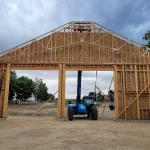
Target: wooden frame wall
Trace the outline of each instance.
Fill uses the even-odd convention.
[[[0,96],[0,117],[7,117],[8,94],[10,73],[10,69],[17,69],[24,70],[22,69],[35,70],[59,70],[58,103],[58,117],[64,118],[65,94],[65,76],[66,70],[107,70],[114,71],[115,81],[115,94],[116,118],[123,119],[150,119],[150,83],[149,74],[150,55],[149,51],[150,49],[145,46],[131,40],[105,27],[94,22],[87,21],[85,22],[78,22],[74,21],[66,24],[49,32],[29,41],[4,52],[0,53],[0,81],[1,85]]]
[[[117,109],[116,110],[116,118],[119,119],[144,119],[149,120],[150,118],[150,72],[150,65],[119,65],[115,66],[115,97]]]
[[[50,70],[58,70],[59,72],[58,97],[58,113],[57,117],[62,118],[64,118],[65,110],[65,87],[66,71],[79,70],[93,71],[97,70],[102,71],[114,71],[114,80],[115,102],[115,108],[116,106],[115,114],[115,118],[118,119],[150,119],[150,75],[150,65],[115,65],[107,66],[109,65],[103,66],[98,65],[100,66],[99,67],[95,66],[75,66],[71,67],[65,64],[58,64],[58,65],[54,67],[50,66],[43,68],[43,66],[41,67],[21,66],[15,68],[13,65],[7,64],[9,65],[3,65],[3,70],[5,74],[3,80],[0,98],[1,98],[0,103],[0,112],[1,117],[7,117],[8,100],[10,69],[14,69],[19,70],[22,68],[22,70],[26,69],[31,70],[43,70],[41,69]]]

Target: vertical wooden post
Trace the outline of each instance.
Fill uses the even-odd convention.
[[[62,105],[61,112],[61,117],[64,118],[65,110],[65,88],[66,74],[66,70],[65,69],[66,65],[64,64],[63,63],[62,70],[62,96],[61,107]]]
[[[6,78],[5,87],[4,100],[3,106],[3,110],[2,117],[5,118],[7,117],[8,107],[8,101],[9,93],[9,89],[10,75],[10,64],[7,64]]]
[[[57,117],[60,118],[61,118],[61,99],[62,99],[61,97],[62,93],[61,95],[62,91],[61,93],[62,88],[61,90],[62,85],[62,81],[61,83],[62,77],[62,64],[60,64],[59,67],[59,71],[58,84],[58,108]]]
[[[138,96],[138,77],[137,70],[137,65],[135,65],[135,77],[136,91],[136,95]],[[139,97],[138,97],[137,98],[137,118],[140,119],[140,112],[139,101]],[[141,73],[140,71],[139,73]]]
[[[58,90],[58,112],[57,117],[60,118],[64,118],[65,110],[65,81],[66,75],[65,64],[59,64],[59,75]]]
[[[150,76],[149,69],[149,65],[147,65],[147,76],[148,84],[150,84]],[[148,91],[149,99],[149,109],[150,107],[150,87],[148,87]]]
[[[118,92],[117,81],[118,83],[117,76],[117,67],[115,64],[114,69],[114,94],[115,108],[115,119],[118,119]]]
[[[125,74],[125,65],[122,65],[123,73],[122,71],[123,77],[122,81],[123,79],[122,83],[123,81],[123,104],[124,108],[122,109],[125,109],[125,119],[127,119],[126,111],[125,107],[126,109],[126,101],[125,90],[126,92],[125,87],[125,82],[126,84],[125,79],[126,81]]]

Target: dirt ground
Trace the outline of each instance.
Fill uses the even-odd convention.
[[[37,104],[29,105],[28,104],[22,105],[17,104],[17,105],[12,104],[10,105],[9,106],[8,112],[9,116],[31,116],[36,112],[38,112],[34,115],[39,116],[55,116],[56,118],[57,114],[57,105],[54,103],[48,103],[44,104],[44,105],[40,103],[41,104]],[[103,104],[98,107],[97,106],[99,114],[99,118],[108,119],[113,119],[114,117],[114,115],[115,111],[110,111],[108,107],[108,104],[106,104],[105,111],[104,110],[104,115],[102,116],[104,105],[105,104]],[[39,112],[38,109],[43,105],[42,109]],[[67,113],[66,113],[65,113],[66,118],[67,117]],[[66,111],[67,112],[67,108],[66,106]]]
[[[98,121],[93,121],[85,119],[76,119],[72,121],[56,121],[56,117],[40,116],[9,116],[7,120],[0,120],[0,150],[146,150],[150,149],[150,123],[134,122],[115,122],[111,120],[103,120],[99,119]]]
[[[89,120],[85,118],[77,118],[72,121],[62,120],[57,120],[55,116],[10,116],[5,120],[0,120],[0,150],[146,150],[150,149],[150,123],[138,122],[134,121],[118,122],[113,121],[113,118],[114,112],[110,111],[107,109],[105,113],[105,117],[101,118],[96,121]],[[9,106],[9,112],[11,115],[11,110],[12,106]],[[14,111],[19,109],[14,105]],[[32,106],[25,106],[27,107],[25,111]],[[110,112],[112,116],[106,116],[110,114]]]
[[[36,112],[37,112],[36,115],[37,116],[56,116],[57,114],[57,105],[54,103],[41,103],[37,104],[22,104],[24,105],[20,104],[9,104],[8,111],[9,116],[31,116]],[[42,105],[42,109],[39,111],[38,112],[39,107],[40,109]]]

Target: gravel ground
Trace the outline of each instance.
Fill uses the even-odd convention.
[[[56,121],[56,117],[40,116],[9,116],[7,120],[0,120],[0,150],[146,150],[150,149],[150,124],[141,122],[114,122],[113,120],[109,120],[99,119],[95,121],[84,119],[76,119],[72,121]]]

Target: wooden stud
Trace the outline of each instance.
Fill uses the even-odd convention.
[[[147,66],[147,74],[148,84],[150,84],[150,73],[149,66]],[[150,87],[148,87],[148,95],[149,99],[148,97],[149,101],[149,109],[150,107]]]
[[[61,110],[61,118],[62,118],[66,117],[64,116],[65,112],[65,101],[66,103],[65,98],[65,86],[66,82],[65,84],[66,75],[65,64],[63,64],[62,69],[62,94],[61,107],[62,107]]]
[[[7,64],[6,78],[5,87],[4,101],[3,108],[3,112],[2,117],[5,118],[7,117],[8,107],[8,103],[9,93],[9,89],[10,75],[10,64]]]
[[[61,111],[62,105],[61,107],[62,103],[62,64],[60,64],[59,67],[59,75],[58,88],[58,110],[57,117],[60,118],[61,118],[61,114],[62,110]]]
[[[65,64],[60,64],[59,67],[60,67],[59,72],[59,80],[58,84],[59,82],[58,87],[58,112],[57,117],[60,118],[64,118],[65,110],[65,81],[66,75]]]
[[[136,88],[136,92],[137,100],[136,98],[137,102],[137,118],[140,119],[140,109],[139,102],[138,89],[138,81],[137,76],[138,78],[137,70],[137,66],[135,64],[135,78]]]
[[[127,85],[125,81],[126,81],[125,75],[125,71],[124,70],[125,70],[125,66],[121,66],[123,67],[123,72],[122,71],[123,77],[122,81],[123,79],[123,105],[125,109],[126,107],[126,98],[125,94],[126,88],[125,90],[125,85]],[[126,108],[125,110],[125,119],[127,119]]]
[[[114,95],[115,109],[115,119],[118,119],[118,88],[117,84],[118,80],[117,75],[117,67],[115,64],[114,69]]]

